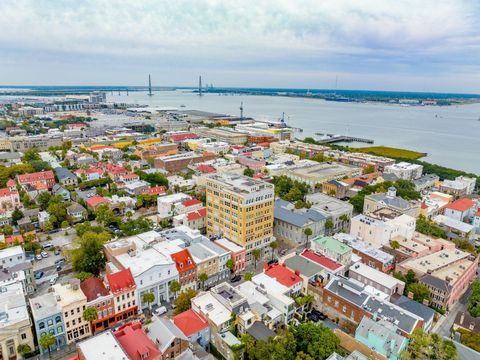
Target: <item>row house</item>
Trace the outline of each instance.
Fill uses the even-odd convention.
[[[38,184],[44,185],[48,190],[52,189],[55,183],[55,176],[52,170],[44,171],[34,173],[17,175],[16,179],[19,185],[25,189],[28,185],[34,186]]]
[[[192,288],[192,289],[196,290],[197,286],[197,266],[190,253],[187,248],[180,251],[170,255],[175,262],[176,266],[179,275],[179,279],[182,289]]]
[[[96,277],[90,277],[82,282],[80,286],[87,299],[87,308],[92,307],[97,311],[97,318],[91,322],[92,333],[94,334],[103,330],[107,329],[115,324],[115,310],[113,296],[105,286],[102,280]]]
[[[246,267],[246,249],[225,238],[222,238],[214,241],[215,244],[229,252],[234,264],[233,273],[237,274],[243,272]]]
[[[103,169],[97,167],[91,166],[87,168],[75,170],[74,172],[77,177],[81,180],[89,181],[98,180],[103,177],[104,171]]]
[[[193,229],[200,230],[205,229],[206,207],[202,207],[202,208],[185,213],[174,216],[173,221],[173,226],[176,227],[183,225]]]
[[[0,190],[0,209],[7,211],[12,211],[16,208],[22,207],[22,203],[21,203],[19,194],[17,190],[15,180],[9,179],[7,183],[7,187]]]
[[[106,279],[109,289],[113,297],[115,318],[116,322],[124,321],[137,315],[138,311],[136,289],[136,284],[130,269],[127,268],[116,272],[107,274]]]

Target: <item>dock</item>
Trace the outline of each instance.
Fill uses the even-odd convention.
[[[314,134],[318,136],[325,137],[316,141],[323,143],[327,143],[348,142],[359,142],[363,143],[372,144],[374,143],[374,140],[364,138],[348,136],[344,135],[329,134],[321,133],[316,133]]]

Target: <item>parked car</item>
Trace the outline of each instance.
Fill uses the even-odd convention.
[[[47,252],[43,251],[41,253],[42,258],[47,258],[49,256]]]
[[[40,255],[36,255],[35,258],[38,262],[39,261],[43,259],[41,255],[39,254]]]
[[[61,264],[65,262],[65,259],[64,258],[60,258],[55,261],[55,265]]]
[[[234,283],[239,281],[243,278],[239,275],[236,275],[234,276],[230,279],[231,284],[232,283]]]
[[[278,259],[273,259],[268,261],[268,265],[277,264],[278,263]]]
[[[312,308],[311,313],[316,315],[320,320],[324,320],[328,317],[326,315],[319,311],[315,309],[313,309]]]
[[[43,247],[43,249],[48,249],[54,246],[53,245],[51,242],[48,242],[42,245]]]
[[[54,254],[56,255],[60,255],[60,250],[56,249],[55,248]]]
[[[51,284],[49,285],[54,285],[56,283],[57,279],[57,277],[52,277],[54,278],[50,279],[49,283]]]
[[[56,266],[56,270],[57,272],[61,271],[62,267],[59,265]]]
[[[312,313],[308,313],[307,315],[307,319],[313,322],[317,322],[321,319],[316,314]]]
[[[41,272],[37,272],[35,275],[35,279],[38,280],[43,277],[44,273],[43,271],[39,271]]]
[[[161,306],[157,308],[154,312],[157,316],[159,316],[164,314],[168,311],[167,310],[165,306]]]

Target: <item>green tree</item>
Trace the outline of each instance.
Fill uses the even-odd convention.
[[[13,211],[11,216],[13,224],[17,225],[18,220],[22,219],[24,216],[23,212],[17,207],[16,207],[14,211]]]
[[[5,235],[12,235],[13,233],[13,229],[11,225],[7,224],[2,227],[2,233]]]
[[[275,241],[271,241],[269,245],[271,249],[272,255],[272,260],[274,259],[274,255],[275,251],[278,247],[278,242]]]
[[[471,288],[472,292],[468,302],[467,309],[471,316],[476,317],[480,317],[480,279],[476,279],[471,285]]]
[[[170,292],[174,293],[175,297],[177,296],[177,292],[180,291],[181,287],[181,284],[176,280],[174,280],[170,282],[169,288]]]
[[[48,350],[49,359],[51,356],[51,346],[55,345],[56,343],[56,339],[54,335],[49,333],[46,333],[42,335],[39,340],[39,345],[43,348]]]
[[[258,260],[261,256],[261,250],[259,249],[253,249],[251,253],[252,257],[253,255],[254,261],[254,266],[256,270]]]
[[[81,281],[83,281],[89,278],[95,276],[91,273],[85,272],[80,272],[74,276]]]
[[[52,199],[52,195],[48,192],[42,192],[37,196],[36,201],[40,206],[40,207],[42,210],[46,210],[49,204],[51,199]]]
[[[65,220],[61,222],[61,228],[64,229],[69,227],[70,225],[68,221]]]
[[[99,206],[98,206],[94,213],[96,218],[97,222],[105,226],[111,225],[112,224],[116,224],[120,223],[119,219],[115,213],[111,210],[107,204],[103,204]]]
[[[333,352],[337,352],[341,353],[340,342],[339,338],[329,329],[321,324],[319,325],[309,322],[307,323],[301,324],[292,328],[292,331],[296,340],[297,347],[297,351],[306,353],[316,359],[327,359]]]
[[[231,259],[228,259],[225,265],[230,271],[232,274],[234,271],[234,269],[235,265],[233,259],[229,258]]]
[[[190,309],[191,307],[191,299],[195,297],[198,293],[196,291],[190,288],[186,290],[181,292],[177,297],[175,301],[175,314],[178,314]]]
[[[97,318],[97,312],[95,308],[91,306],[89,306],[84,310],[82,315],[84,320],[87,322],[91,322],[96,320]]]
[[[208,275],[206,273],[203,273],[199,274],[198,278],[202,285],[202,289],[204,289],[205,282],[208,280]]]
[[[72,250],[72,264],[74,271],[81,272],[86,272],[98,275],[105,265],[106,261],[103,251],[103,246],[112,236],[108,233],[104,232],[99,234],[92,232],[85,232],[78,241],[78,248]]]
[[[424,299],[429,299],[430,292],[427,286],[423,284],[416,282],[411,284],[407,287],[407,292],[412,292],[413,294],[413,299],[418,302],[423,302]]]
[[[47,211],[50,215],[55,217],[56,219],[55,223],[60,223],[65,220],[66,220],[67,216],[66,208],[64,204],[56,203],[50,203],[50,204],[47,209]],[[52,223],[54,222],[51,217],[50,220]]]
[[[253,277],[253,273],[251,272],[245,272],[244,275],[244,280],[247,281],[251,281]]]
[[[456,348],[453,342],[441,338],[438,334],[432,333],[431,334],[427,333],[421,328],[417,328],[413,333],[407,350],[403,351],[400,355],[400,360],[422,360],[426,359],[433,360],[457,360],[458,356]]]
[[[400,248],[400,244],[397,240],[393,240],[391,241],[390,242],[390,247],[395,250]]]
[[[254,170],[250,169],[251,168],[247,168],[245,169],[244,170],[243,175],[250,177],[253,177],[255,174]]]
[[[150,310],[150,304],[155,301],[155,297],[154,293],[150,292],[146,292],[142,294],[142,302],[147,304],[147,306]]]
[[[308,227],[304,229],[304,235],[306,236],[305,249],[308,248],[309,237],[313,234],[313,232],[311,228]]]
[[[51,221],[46,221],[45,223],[44,221],[42,228],[45,232],[49,232],[49,231],[53,230],[53,225]]]
[[[331,220],[330,218],[326,220],[325,224],[326,234],[329,235],[330,235],[331,232],[334,226],[332,219]]]
[[[33,148],[28,149],[23,153],[22,160],[24,163],[28,163],[28,162],[41,160],[38,149],[35,147],[31,147]]]
[[[33,352],[32,351],[31,347],[27,344],[19,344],[17,348],[17,352],[23,357],[27,354],[31,352]]]

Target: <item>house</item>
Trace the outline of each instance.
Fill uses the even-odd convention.
[[[410,180],[414,180],[418,179],[422,176],[423,170],[423,166],[418,164],[414,164],[405,162],[399,162],[385,167],[384,173],[390,174],[388,173],[395,174],[399,179]]]
[[[104,204],[108,204],[108,199],[104,197],[97,195],[93,195],[95,196],[92,196],[85,201],[88,209],[92,211],[95,211],[99,206]]]
[[[71,172],[67,169],[62,167],[56,167],[54,170],[56,176],[60,184],[64,186],[77,186],[78,184],[78,180],[76,176]]]
[[[345,273],[346,267],[340,263],[337,262],[321,254],[315,252],[310,249],[304,249],[300,255],[301,256],[318,265],[323,268],[326,272],[327,276],[325,280],[328,282],[333,275],[340,275]]]
[[[33,186],[39,184],[44,185],[49,191],[55,183],[55,177],[53,171],[49,170],[45,171],[27,174],[17,175],[17,183],[21,186],[26,190],[27,185]]]
[[[7,211],[12,211],[16,208],[20,208],[24,206],[21,203],[19,194],[17,190],[15,181],[11,179],[7,183],[7,187],[0,190],[0,209]]]
[[[414,218],[417,218],[420,212],[420,203],[417,201],[408,201],[396,195],[396,188],[392,186],[388,189],[387,193],[378,193],[372,194],[365,196],[363,211],[364,214],[368,215],[380,209],[387,208],[401,214],[405,214],[410,216]]]
[[[247,329],[247,333],[251,336],[257,341],[262,341],[267,342],[271,338],[275,338],[277,334],[272,330],[266,326],[263,322],[259,321],[255,321],[252,326]]]
[[[77,203],[73,203],[66,208],[67,216],[75,223],[85,220],[86,216],[85,217],[86,213],[87,210],[81,205]]]
[[[400,308],[401,308],[417,316],[423,320],[423,329],[427,332],[431,330],[436,312],[431,308],[408,297],[402,295],[398,297],[396,296],[392,297],[391,301]]]
[[[329,229],[326,229],[327,234],[339,232],[344,229],[348,230],[350,226],[350,219],[352,218],[353,210],[353,206],[348,202],[343,201],[321,193],[306,194],[306,201],[311,203],[312,205],[311,209],[317,211],[326,218],[331,220],[333,226]]]
[[[324,235],[325,229],[325,223],[327,218],[318,211],[311,209],[296,209],[295,205],[284,200],[279,199],[275,201],[274,220],[274,236],[289,241],[293,241],[297,244],[305,244],[307,240],[307,236],[305,235],[305,231],[308,227],[312,232],[311,236],[315,237],[320,235]]]
[[[398,360],[402,351],[406,350],[409,342],[408,338],[397,333],[398,329],[395,325],[390,322],[383,320],[376,321],[375,319],[371,319],[367,317],[364,317],[355,331],[355,339],[384,356],[390,360]]]
[[[347,267],[350,265],[352,254],[352,250],[349,246],[332,237],[324,236],[322,237],[318,237],[312,240],[311,241],[311,249]]]
[[[214,241],[214,243],[220,247],[228,251],[234,263],[233,273],[239,273],[244,271],[246,267],[246,249],[225,238],[222,238]]]
[[[193,180],[191,179],[185,179],[184,177],[177,175],[172,175],[167,177],[168,182],[170,190],[171,189],[176,189],[184,191],[188,191],[192,189],[193,188],[195,184]]]
[[[127,183],[123,186],[123,191],[124,189],[127,194],[134,196],[136,196],[144,193],[147,192],[150,187],[150,185],[148,182],[141,180],[131,182]]]
[[[189,342],[193,344],[197,343],[204,348],[208,347],[210,340],[210,329],[209,325],[207,321],[203,316],[191,309],[190,309],[172,317],[172,320],[176,327],[188,338]]]
[[[63,201],[69,201],[70,199],[70,192],[63,187],[58,184],[55,184],[52,189],[52,195],[54,196],[59,195],[62,197]]]
[[[77,357],[72,359],[79,360],[99,360],[122,359],[127,359],[129,356],[111,331],[112,330],[108,330],[91,337],[77,344]],[[144,352],[147,348],[143,348]]]
[[[113,296],[105,286],[102,280],[96,277],[91,277],[81,282],[80,287],[87,299],[87,307],[93,307],[97,312],[97,318],[91,322],[91,328],[92,334],[96,334],[96,333],[114,326],[116,324],[115,317],[115,310]]]
[[[113,334],[123,350],[128,355],[127,359],[138,360],[150,360],[163,359],[162,354],[157,345],[144,331],[140,322],[135,322],[131,323],[128,323],[118,328]]]
[[[293,295],[298,294],[302,291],[303,281],[299,274],[298,270],[293,271],[287,268],[286,264],[274,264],[270,265],[264,264],[263,273],[267,276],[275,280],[282,285],[289,289],[288,291],[288,295]]]
[[[470,222],[473,218],[478,207],[477,202],[467,198],[461,198],[447,205],[444,210],[444,214],[445,216],[461,222]]]
[[[472,239],[475,237],[475,227],[462,221],[459,221],[444,215],[437,215],[432,218],[432,221],[442,228],[448,232],[447,237],[451,239],[461,238]]]
[[[326,270],[315,262],[311,261],[305,257],[299,255],[291,254],[291,256],[284,258],[283,263],[288,269],[298,274],[302,279],[302,293],[306,294],[310,291],[308,285],[318,286],[316,284],[322,284],[324,279],[327,278]]]
[[[160,197],[157,198],[158,217],[160,221],[161,220],[170,218],[175,215],[174,211],[176,207],[186,200],[192,199],[192,197],[186,194],[182,193],[177,193]]]
[[[398,295],[402,295],[405,288],[405,283],[391,276],[373,268],[362,263],[356,263],[350,267],[349,272],[349,277],[358,281],[366,285],[369,285],[382,292],[387,294],[391,297],[396,294]]]
[[[178,215],[179,214],[184,214],[204,208],[203,204],[200,200],[191,198],[193,199],[187,199],[182,201],[178,204],[175,205],[174,213]]]
[[[467,311],[461,311],[456,314],[456,315],[453,326],[453,329],[456,330],[460,328],[466,330],[471,331],[476,333],[480,333],[480,318],[471,316]]]
[[[124,321],[138,314],[138,307],[136,301],[137,297],[136,290],[136,284],[130,269],[127,268],[119,271],[107,274],[106,281],[113,296],[114,309],[116,322]]]
[[[65,332],[65,327],[62,310],[58,303],[54,293],[46,293],[46,294],[38,296],[29,300],[35,329],[37,335],[37,339],[39,339],[46,334],[51,334],[55,336],[55,343],[50,348],[50,350],[57,350],[66,346],[67,344]],[[40,348],[42,355],[48,353],[48,349],[41,347]]]
[[[188,338],[183,333],[175,324],[172,320],[160,318],[154,315],[152,322],[147,327],[148,330],[147,335],[150,340],[157,345],[157,346],[162,356],[157,358],[164,360],[177,358],[181,356],[181,354],[188,350],[189,346]]]
[[[205,229],[206,208],[202,207],[202,208],[177,215],[173,217],[173,227],[183,226],[181,225],[194,229],[202,230]]]
[[[89,181],[98,180],[103,176],[104,172],[104,170],[96,167],[90,166],[90,167],[83,169],[79,169],[74,172],[77,177],[82,180]]]
[[[179,275],[179,279],[182,289],[191,288],[196,290],[197,286],[197,266],[189,252],[188,249],[184,249],[178,252],[177,252],[170,255],[175,262],[177,270]]]

